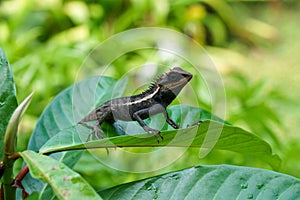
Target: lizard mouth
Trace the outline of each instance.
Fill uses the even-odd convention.
[[[172,89],[182,86],[186,85],[191,79],[192,77],[191,73],[190,76],[184,77],[177,82],[169,83],[170,84],[166,85],[166,88],[171,89]]]
[[[192,74],[188,73],[188,77],[187,75],[185,78],[187,81],[188,83],[192,78],[193,77]]]
[[[185,77],[185,78],[187,82],[191,80],[193,76],[191,73],[185,71],[178,67],[174,67],[171,71],[173,71],[179,73],[184,77]]]
[[[175,72],[181,75],[181,79],[178,81],[170,83],[166,85],[166,88],[170,89],[174,89],[178,87],[186,85],[192,78],[193,76],[191,73],[187,72],[182,69],[178,67],[174,67],[174,68],[170,70],[173,72]]]

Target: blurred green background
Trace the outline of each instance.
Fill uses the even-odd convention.
[[[178,0],[170,1],[166,0],[154,1],[149,0],[79,1],[48,0],[44,1],[30,0],[0,1],[0,46],[4,49],[14,72],[18,98],[19,102],[34,90],[35,94],[29,109],[21,124],[20,131],[19,150],[26,149],[27,142],[40,114],[49,102],[63,89],[74,83],[79,69],[84,60],[94,47],[114,34],[136,27],[166,27],[186,34],[202,45],[213,59],[222,76],[226,91],[226,120],[258,135],[270,143],[275,153],[279,154],[283,160],[282,167],[280,171],[300,178],[299,154],[300,150],[300,119],[299,115],[300,83],[300,60],[299,25],[300,15],[299,10],[300,6],[297,0],[252,1],[224,0]],[[230,164],[270,168],[267,164],[253,158],[241,156],[230,152],[222,152],[214,151],[203,159],[199,159],[199,149],[190,149],[178,160],[171,165],[161,170],[148,173],[139,174],[122,172],[109,168],[94,160],[90,154],[86,153],[75,167],[94,187],[99,189],[173,170],[180,169],[199,164]],[[110,72],[116,78],[120,78],[136,61],[134,57],[121,59]],[[133,161],[138,165],[147,165],[147,162],[160,162],[158,161],[141,161]],[[116,161],[123,165],[130,165],[129,161],[125,159]],[[196,90],[202,86],[194,82],[192,87]],[[202,107],[209,109],[209,106],[203,102]],[[118,66],[124,66],[121,71]],[[100,153],[106,153],[102,149]],[[135,149],[131,151],[141,151]]]

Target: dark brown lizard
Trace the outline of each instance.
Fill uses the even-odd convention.
[[[142,127],[145,131],[149,133],[153,133],[159,143],[158,134],[162,140],[163,138],[159,130],[153,129],[148,126],[143,120],[151,116],[159,113],[163,113],[167,123],[171,125],[173,128],[177,129],[180,127],[173,120],[169,118],[166,108],[176,97],[183,88],[192,78],[192,74],[189,73],[178,67],[175,67],[168,72],[160,76],[147,90],[140,94],[132,96],[118,98],[110,100],[101,105],[88,114],[88,115],[78,122],[78,124],[81,124],[88,128],[92,129],[93,131],[88,137],[88,141],[93,133],[97,138],[104,138],[105,136],[100,126],[101,126],[102,122],[107,121],[123,120],[124,121],[137,121]],[[85,123],[91,121],[97,121],[97,123],[91,126]]]

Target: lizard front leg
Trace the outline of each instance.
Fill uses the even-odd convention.
[[[133,112],[133,117],[142,127],[145,131],[149,133],[153,133],[158,143],[159,143],[159,138],[158,140],[157,136],[158,134],[163,141],[163,136],[161,135],[159,130],[153,129],[148,126],[147,125],[143,120],[141,117],[141,115],[146,115],[150,116],[150,108],[146,108],[141,110],[140,110],[134,113]]]

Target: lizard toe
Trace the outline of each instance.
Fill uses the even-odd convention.
[[[159,139],[158,136],[161,138],[162,141],[164,139],[163,136],[162,136],[160,131],[155,129],[153,129],[149,127],[145,128],[147,132],[147,133],[152,134],[153,134],[158,143],[161,141]]]
[[[105,138],[105,136],[103,132],[98,126],[94,126],[93,131],[94,134],[97,139],[101,139]]]

